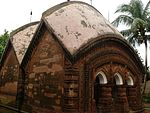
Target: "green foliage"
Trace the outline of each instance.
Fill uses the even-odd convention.
[[[143,95],[143,102],[146,103],[150,103],[150,94],[147,94]]]
[[[6,45],[8,41],[9,35],[8,30],[7,32],[5,29],[4,34],[0,35],[0,59],[2,55]]]
[[[120,13],[120,15],[111,23],[116,26],[117,26],[121,23],[127,26],[128,26],[129,29],[121,31],[121,32],[123,35],[128,37],[128,41],[135,46],[135,44],[139,44],[144,43],[144,40],[149,40],[149,39],[146,35],[145,33],[150,31],[150,12],[149,7],[150,9],[149,5],[150,7],[150,1],[147,3],[145,7],[144,6],[144,5],[141,0],[131,0],[129,4],[121,4],[118,8],[115,13]]]

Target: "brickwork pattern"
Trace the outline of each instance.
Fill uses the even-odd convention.
[[[28,99],[29,104],[33,107],[33,110],[38,108],[35,107],[33,106],[37,106],[39,107],[38,109],[40,110],[40,108],[46,109],[48,110],[48,112],[60,111],[61,109],[62,95],[63,87],[62,89],[63,77],[63,73],[64,75],[63,68],[63,55],[56,43],[50,34],[47,33],[49,32],[45,32],[40,42],[36,48],[33,53],[34,53],[30,62],[29,61],[30,64],[27,71],[28,71],[28,80],[26,88],[26,92]]]

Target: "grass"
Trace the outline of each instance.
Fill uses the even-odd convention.
[[[150,110],[150,106],[149,108],[147,107],[143,108],[146,110]]]

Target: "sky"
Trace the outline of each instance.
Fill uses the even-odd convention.
[[[0,15],[1,13],[0,20],[0,34],[4,33],[4,31],[5,29],[9,31],[10,32],[21,26],[30,22],[30,15],[31,9],[33,14],[32,17],[32,21],[40,21],[42,13],[51,7],[60,3],[67,1],[68,0],[1,0],[0,3]],[[108,19],[108,11],[109,13],[109,17],[110,21],[114,20],[115,16],[114,13],[118,5],[122,4],[123,3],[127,3],[130,1],[128,0],[92,0],[92,4],[95,8],[99,10],[104,17]],[[91,4],[91,0],[80,0],[84,2]],[[145,1],[147,0],[143,0]]]
[[[1,0],[0,3],[0,34],[3,34],[5,29],[10,32],[30,22],[30,18],[32,22],[36,21],[40,21],[42,14],[45,11],[51,7],[60,3],[68,1],[66,0]],[[92,5],[97,9],[98,9],[101,14],[102,14],[107,20],[108,18],[111,23],[118,15],[114,13],[118,6],[123,3],[128,3],[131,1],[129,0],[92,0]],[[138,46],[139,53],[140,51],[140,55],[144,60],[144,45],[143,45],[139,47]],[[77,1],[81,1],[91,4],[91,0],[75,0]],[[118,29],[118,30],[126,28],[124,26],[120,26]],[[149,0],[142,0],[142,2],[146,4]],[[32,11],[32,19],[30,16],[30,12]],[[150,58],[148,61],[148,65],[150,66]],[[149,55],[150,57],[150,52]]]

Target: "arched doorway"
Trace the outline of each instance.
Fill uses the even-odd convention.
[[[104,87],[107,83],[107,78],[105,74],[103,74],[105,73],[101,71],[97,73],[96,76],[94,84],[94,96],[96,107],[96,109],[97,113],[100,113],[102,110],[101,102],[100,102],[103,97],[102,92],[104,92]]]
[[[113,100],[112,98],[113,102],[114,108],[117,113],[128,113],[129,109],[127,97],[126,92],[126,84],[124,84],[125,79],[124,81],[123,79],[125,78],[123,78],[124,76],[119,73],[115,73],[114,76],[114,84],[112,90],[112,96]]]
[[[114,104],[116,99],[117,98],[118,88],[119,85],[123,85],[123,81],[122,77],[119,73],[115,73],[114,76],[113,80],[112,93],[112,100]]]
[[[133,110],[134,110],[134,108],[136,104],[134,102],[136,101],[134,97],[136,94],[136,87],[134,86],[134,82],[133,77],[129,74],[127,77],[126,82],[127,88],[126,92],[127,90],[127,95],[129,106],[130,109]]]
[[[118,95],[118,87],[122,85],[123,85],[123,81],[122,77],[119,73],[115,73],[114,76],[113,80],[112,93],[112,100],[113,104],[116,104],[116,102]]]

